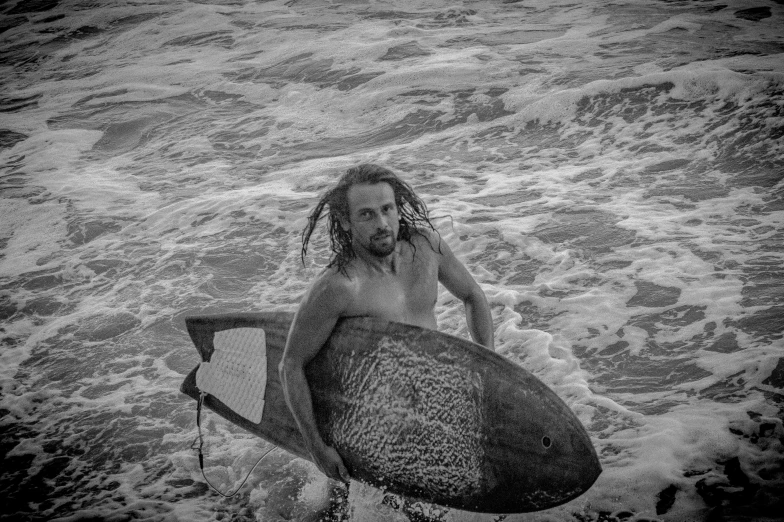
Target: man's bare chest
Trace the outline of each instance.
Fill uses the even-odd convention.
[[[376,274],[358,280],[347,315],[367,315],[397,321],[418,324],[430,322],[437,297],[437,289],[438,281],[437,268],[424,263],[420,263],[394,273]]]

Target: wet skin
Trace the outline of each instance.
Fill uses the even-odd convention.
[[[338,320],[343,317],[368,316],[436,329],[437,325],[434,311],[439,283],[464,303],[469,330],[474,341],[493,350],[493,334],[490,310],[483,292],[468,271],[439,236],[431,231],[415,232],[410,242],[397,240],[399,228],[399,215],[392,187],[384,182],[375,184],[356,184],[348,190],[349,215],[340,220],[342,227],[351,233],[355,256],[342,273],[334,267],[325,269],[317,278],[305,295],[292,323],[280,368],[281,381],[286,399],[314,462],[328,477],[348,483],[349,475],[338,453],[323,442],[316,427],[310,392],[303,369],[326,342]]]

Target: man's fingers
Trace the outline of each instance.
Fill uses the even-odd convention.
[[[347,484],[350,482],[350,475],[340,456],[334,448],[328,447],[326,450],[318,459],[314,456],[314,461],[322,472],[328,477],[335,480],[341,481]]]
[[[341,461],[338,466],[338,470],[340,475],[340,479],[347,484],[350,482],[350,476],[347,469]]]
[[[350,482],[350,476],[346,468],[342,462],[338,462],[330,469],[331,473],[325,473],[326,475],[335,480],[343,482],[347,484]]]

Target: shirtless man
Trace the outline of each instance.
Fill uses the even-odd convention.
[[[439,282],[464,303],[469,330],[474,341],[492,350],[494,341],[490,310],[483,291],[430,224],[425,205],[408,185],[387,169],[369,163],[347,170],[334,188],[325,194],[309,217],[309,223],[303,234],[303,260],[307,250],[307,244],[325,208],[329,208],[327,219],[334,255],[326,269],[319,275],[303,298],[292,324],[279,370],[286,400],[314,462],[324,474],[333,479],[348,482],[350,477],[340,455],[322,440],[316,426],[309,387],[303,369],[326,342],[338,320],[343,317],[368,316],[436,329],[435,307]]]

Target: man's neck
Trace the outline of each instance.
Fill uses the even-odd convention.
[[[387,274],[393,274],[397,273],[400,261],[400,255],[399,251],[402,246],[398,245],[395,250],[387,256],[377,256],[365,250],[359,249],[355,250],[356,258],[366,267],[368,271]]]

